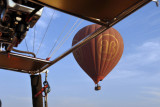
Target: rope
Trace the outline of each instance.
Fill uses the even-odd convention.
[[[43,13],[47,15],[47,17],[50,17],[47,13],[46,11],[48,11],[44,9],[43,12]]]
[[[43,37],[40,44],[36,54],[37,55],[41,46],[44,39],[48,30],[50,24],[53,18],[54,13],[55,15],[55,10],[52,15],[48,25]]]
[[[63,29],[58,37],[58,38],[54,44],[49,54],[48,53],[48,58],[49,56],[55,47],[58,41],[64,32],[71,19],[71,17],[70,17],[67,22]]]
[[[36,25],[35,25],[34,29],[34,33],[33,46],[33,53],[34,51],[35,42],[36,30]]]
[[[72,27],[73,30],[71,32],[69,31],[67,34],[68,35],[67,37],[65,36],[64,38],[56,48],[52,53],[50,56],[51,58],[59,49],[65,42],[72,34],[79,26],[83,21],[82,19],[77,26],[73,29],[73,26],[75,26],[74,24]],[[68,34],[70,32],[69,36]],[[78,20],[79,20],[79,19],[78,18]],[[77,22],[76,21],[76,23],[77,23]]]
[[[27,42],[25,37],[25,43],[28,53],[29,51],[28,47]]]
[[[74,27],[77,23],[79,19],[80,18],[78,18],[75,23],[74,23],[70,29],[66,34],[58,45],[49,57],[50,59],[52,56],[54,55],[52,55],[57,48],[58,46],[59,48],[59,46],[63,41],[69,33]]]

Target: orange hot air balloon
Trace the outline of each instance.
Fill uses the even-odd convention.
[[[121,36],[118,31],[113,28],[110,28],[104,32],[95,38],[94,38],[88,42],[88,43],[74,51],[73,54],[76,60],[82,69],[91,77],[95,84],[97,84],[97,88],[96,86],[95,89],[99,90],[100,86],[98,86],[98,82],[101,80],[103,80],[105,76],[107,76],[116,65],[120,59],[122,55],[124,47],[123,40]],[[72,44],[72,46],[84,38],[88,35],[92,33],[101,26],[96,24],[94,24],[85,27],[78,31],[78,32],[73,39]]]

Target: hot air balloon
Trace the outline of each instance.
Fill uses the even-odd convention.
[[[122,55],[124,47],[123,40],[119,32],[113,28],[110,28],[104,32],[91,40],[86,44],[74,51],[73,54],[76,60],[80,66],[92,79],[96,85],[95,90],[100,90],[101,88],[98,84],[98,82],[104,79],[118,63]],[[97,24],[93,24],[85,27],[78,31],[76,35],[74,37],[72,43],[73,46],[75,44],[93,32],[101,26]]]

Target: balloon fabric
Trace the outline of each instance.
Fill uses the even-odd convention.
[[[91,77],[95,84],[98,84],[99,81],[104,79],[104,77],[106,77],[117,64],[119,61],[122,55],[124,47],[123,40],[119,32],[113,28],[110,28],[104,32],[91,40],[86,44],[74,51],[73,54],[76,60],[82,69]],[[84,38],[88,35],[92,33],[100,27],[102,25],[94,24],[85,27],[78,31],[74,38],[73,37],[72,45],[76,44],[78,42]]]

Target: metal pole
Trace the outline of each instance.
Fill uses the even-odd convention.
[[[101,27],[94,32],[83,39],[76,44],[70,49],[58,57],[54,59],[54,60],[50,62],[51,63],[45,66],[41,69],[40,68],[40,72],[46,69],[54,64],[69,54],[80,47],[84,45],[90,40],[94,38],[109,28],[110,27],[103,26]]]
[[[48,103],[47,100],[48,102],[48,97],[47,88],[45,90],[45,107],[48,107]],[[48,74],[46,70],[46,72],[45,75],[46,73],[45,77],[45,81],[47,81],[47,78]]]
[[[41,83],[42,79],[41,81],[41,75],[31,75],[30,78],[31,76],[31,81],[32,93],[32,97],[33,107],[43,107],[43,103],[42,94],[41,94],[36,97],[35,96],[42,88],[42,81]]]
[[[0,107],[2,107],[2,104],[0,99]]]

